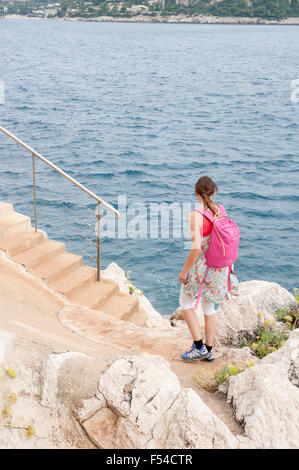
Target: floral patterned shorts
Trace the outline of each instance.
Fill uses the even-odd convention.
[[[204,284],[201,296],[205,299],[218,304],[229,299],[231,295],[238,296],[239,294],[239,283],[236,275],[232,272],[230,275],[231,290],[228,292],[228,276],[230,267],[218,268],[208,267],[206,263],[206,259],[203,251],[201,251],[199,257],[190,270],[188,275],[187,282],[183,287],[184,293],[193,297],[194,299],[196,297],[200,288],[202,282],[207,274],[207,278]],[[204,251],[208,251],[210,236],[203,238],[203,247]]]

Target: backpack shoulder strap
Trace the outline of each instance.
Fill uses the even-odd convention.
[[[200,213],[206,217],[211,223],[214,223],[214,217],[211,213],[211,212],[205,209],[199,208],[195,208],[194,210]],[[216,205],[219,207],[221,216],[223,216],[223,217],[227,215],[226,212],[225,208],[222,205],[218,204]]]
[[[220,210],[220,212],[221,216],[225,216],[227,215],[226,212],[225,208],[221,205],[219,204],[217,204]]]
[[[194,210],[200,213],[206,217],[211,223],[214,223],[214,218],[212,214],[208,211],[204,209],[200,208],[195,208]]]

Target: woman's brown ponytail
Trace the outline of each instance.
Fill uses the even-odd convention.
[[[202,176],[196,183],[195,188],[195,192],[201,196],[202,197],[205,208],[208,208],[215,215],[219,210],[217,206],[212,202],[211,197],[213,193],[218,191],[218,187],[217,186],[211,178],[207,176]]]

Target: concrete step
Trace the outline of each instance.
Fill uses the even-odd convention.
[[[15,255],[11,257],[12,260],[21,264],[28,270],[36,267],[48,261],[65,252],[65,244],[50,240],[46,240],[36,246],[21,253]]]
[[[0,202],[0,249],[5,250],[12,260],[24,266],[32,275],[44,279],[51,288],[65,295],[70,302],[101,311],[117,319],[128,321],[143,327],[146,323],[146,314],[139,306],[138,299],[134,296],[120,292],[118,284],[111,280],[103,278],[100,282],[96,282],[96,269],[82,264],[82,257],[74,254],[65,252],[65,244],[47,239],[45,233],[41,232],[35,233],[31,226],[30,218],[14,211],[12,204]]]
[[[82,265],[70,273],[64,276],[58,280],[54,282],[49,282],[49,287],[50,287],[67,296],[69,296],[73,293],[79,293],[79,291],[96,281],[96,269],[86,265]]]
[[[94,309],[102,302],[119,292],[119,288],[117,284],[112,281],[103,279],[99,282],[94,282],[86,287],[82,289],[78,292],[74,292],[67,297],[71,302]]]
[[[10,256],[17,254],[35,246],[47,238],[43,233],[39,232],[36,233],[32,230],[27,232],[14,234],[7,238],[0,239],[0,249],[5,250],[8,254]]]
[[[139,305],[138,301],[136,297],[129,294],[124,294],[119,292],[118,294],[111,297],[104,303],[98,304],[97,309],[118,319],[124,320],[128,320],[133,313],[138,309]]]
[[[30,273],[45,280],[49,283],[54,282],[58,280],[62,277],[69,274],[82,264],[82,257],[71,253],[64,253],[64,254],[57,256],[53,259],[49,260],[42,264],[37,267],[29,268]]]
[[[146,326],[146,314],[144,310],[140,308],[137,308],[132,310],[127,318],[127,316],[122,317],[122,320],[128,321],[138,326]]]
[[[9,203],[4,202],[0,202],[0,217],[1,217],[13,211],[13,205]]]
[[[16,233],[18,233],[32,230],[30,217],[25,216],[12,211],[7,213],[8,214],[0,216],[0,238],[6,238]]]

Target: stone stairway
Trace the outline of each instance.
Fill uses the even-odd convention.
[[[111,280],[102,277],[100,282],[96,282],[96,269],[84,264],[81,256],[66,252],[65,245],[57,241],[49,240],[44,232],[35,232],[31,226],[31,219],[14,211],[11,203],[0,202],[0,249],[4,250],[11,260],[22,265],[31,274],[44,280],[50,288],[64,295],[71,303],[99,310],[117,319],[128,321],[139,326],[144,326],[146,322],[146,313],[139,305],[138,297],[120,292],[118,284]]]

